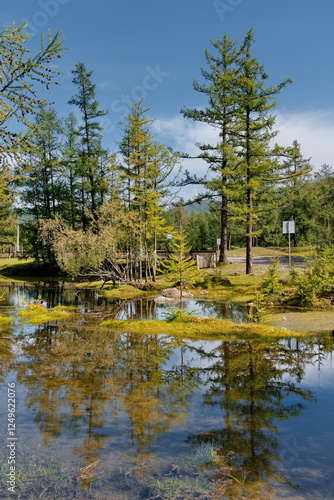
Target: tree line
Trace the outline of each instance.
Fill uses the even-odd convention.
[[[73,107],[66,118],[59,117],[56,108],[38,97],[38,90],[56,84],[59,73],[54,64],[64,51],[60,33],[48,37],[37,54],[32,54],[27,47],[30,37],[23,26],[5,26],[0,36],[1,65],[0,70],[0,150],[1,154],[0,197],[1,234],[3,242],[13,238],[15,217],[21,216],[24,247],[38,259],[56,264],[72,276],[107,263],[115,267],[120,256],[124,265],[117,272],[126,272],[128,280],[155,279],[157,270],[157,250],[167,248],[166,235],[171,233],[177,242],[183,234],[193,249],[215,248],[220,238],[220,262],[226,262],[228,246],[246,244],[246,273],[252,273],[252,248],[255,244],[282,245],[281,220],[296,220],[299,242],[332,244],[333,170],[327,166],[312,176],[309,160],[303,158],[298,141],[286,148],[275,143],[275,116],[273,112],[278,94],[292,81],[288,78],[276,85],[266,85],[269,78],[264,68],[252,54],[254,34],[252,29],[247,32],[241,44],[225,35],[221,40],[211,41],[213,53],[205,52],[207,68],[202,70],[203,82],[194,81],[194,89],[207,97],[207,107],[199,109],[182,109],[184,117],[207,124],[215,130],[217,139],[210,144],[198,143],[198,154],[192,161],[204,160],[209,166],[210,176],[198,178],[187,171],[180,175],[181,158],[190,158],[187,152],[176,153],[156,140],[153,131],[153,122],[142,101],[132,103],[123,121],[121,138],[115,153],[103,147],[101,118],[108,112],[99,108],[92,72],[80,61],[72,72],[73,95],[68,104]],[[198,184],[203,190],[194,200],[177,199],[175,187]],[[207,199],[205,211],[189,212],[185,207],[189,202]],[[18,131],[18,125],[24,126],[25,132]],[[14,209],[14,201],[18,195],[19,202]]]

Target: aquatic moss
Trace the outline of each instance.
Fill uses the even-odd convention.
[[[163,320],[111,320],[103,321],[99,326],[108,328],[116,332],[128,332],[142,334],[162,334],[171,335],[182,338],[208,340],[237,339],[274,338],[278,338],[304,336],[311,335],[311,332],[302,332],[290,331],[282,328],[269,325],[247,324],[237,324],[225,319],[194,317],[184,315],[171,322]]]

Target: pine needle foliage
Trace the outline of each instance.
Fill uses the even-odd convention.
[[[168,274],[170,278],[177,280],[180,284],[179,288],[180,290],[180,297],[182,297],[182,289],[183,291],[185,281],[190,282],[196,278],[198,274],[197,266],[191,255],[189,257],[190,248],[188,244],[187,244],[185,231],[181,228],[178,232],[174,232],[173,235],[172,252],[169,253],[168,258],[160,263],[160,271]]]
[[[53,37],[49,31],[46,38],[42,36],[40,51],[34,54],[27,47],[32,35],[26,31],[26,23],[19,26],[13,25],[6,25],[0,34],[0,155],[15,155],[24,153],[31,150],[32,146],[29,140],[29,133],[37,128],[31,119],[36,113],[40,106],[48,103],[37,96],[37,87],[50,89],[51,85],[57,84],[57,79],[62,73],[56,70],[55,61],[63,55],[63,42],[59,30]],[[25,132],[15,132],[12,128],[24,127]]]

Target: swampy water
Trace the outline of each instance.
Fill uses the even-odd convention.
[[[112,301],[97,292],[63,290],[50,286],[42,288],[12,284],[1,287],[1,312],[14,318],[11,323],[1,328],[0,351],[2,470],[0,498],[13,498],[7,483],[10,430],[8,419],[8,387],[15,388],[15,468],[16,494],[19,498],[82,499],[226,499],[330,499],[334,498],[334,437],[333,420],[334,406],[333,337],[320,335],[301,340],[289,339],[266,342],[232,341],[188,341],[160,335],[115,334],[99,327],[100,321],[111,318],[162,318],[167,307],[150,299],[131,301]],[[31,325],[17,314],[28,303],[39,298],[47,308],[61,305],[72,306],[81,314],[77,320]],[[236,321],[244,321],[248,313],[244,306],[192,299],[181,306],[201,315],[227,317]]]

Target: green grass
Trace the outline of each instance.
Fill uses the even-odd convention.
[[[190,287],[189,291],[192,292],[195,298],[204,298],[245,303],[254,301],[261,285],[262,280],[269,266],[264,266],[254,265],[254,272],[250,275],[245,275],[245,264],[241,264],[235,263],[222,266],[216,269],[210,269],[199,271],[199,281],[204,280],[207,275],[217,275],[228,277],[231,282],[231,286],[210,284],[206,287]],[[4,272],[6,276],[19,277],[27,279],[38,279],[36,267],[33,259],[28,259],[25,263],[18,259],[0,259],[0,274]],[[159,292],[149,292],[141,290],[129,285],[117,285],[115,288],[111,282],[107,282],[103,287],[102,293],[111,298],[129,300],[145,296],[151,296]],[[261,248],[257,247],[253,249],[253,256],[259,256],[278,257],[287,255],[287,248]],[[76,288],[93,289],[100,290],[103,284],[102,280],[93,282],[79,283],[72,283],[68,285]],[[160,275],[157,279],[157,288],[160,290],[174,286],[174,281],[169,279],[168,275]],[[289,269],[279,269],[279,275],[282,285],[282,290],[287,289],[287,281],[289,274]],[[292,249],[293,253],[304,256],[310,255],[313,251],[312,247],[304,247],[300,248]],[[229,256],[244,256],[246,252],[244,248],[229,250]],[[8,278],[2,278],[8,280]]]
[[[56,275],[52,271],[48,266],[36,263],[34,259],[30,258],[25,260],[14,258],[6,258],[4,259],[0,258],[0,280],[5,281],[31,281],[38,280],[42,277],[45,279],[54,279]]]
[[[144,291],[132,286],[128,285],[122,285],[116,288],[110,288],[105,290],[104,295],[107,297],[116,298],[129,299],[133,299],[137,297],[140,297],[144,295],[152,295],[152,291],[150,292]],[[153,294],[155,295],[157,294],[156,290]]]
[[[289,251],[288,246],[284,247],[253,247],[252,252],[254,257],[261,256],[266,256],[274,258],[279,257],[287,256]],[[310,246],[306,246],[304,247],[290,247],[291,254],[296,255],[303,257],[311,256],[315,251],[314,247]],[[245,257],[246,253],[246,248],[236,248],[228,251],[228,256],[234,256]]]
[[[149,335],[158,334],[164,334],[182,338],[208,340],[245,339],[276,338],[308,336],[313,334],[309,332],[303,332],[289,331],[285,329],[268,325],[250,324],[237,324],[225,319],[209,318],[205,318],[182,315],[182,316],[173,321],[159,320],[111,320],[103,321],[100,326],[110,329],[115,332],[126,332]]]
[[[0,274],[5,274],[20,275],[24,276],[28,272],[33,275],[33,269],[34,259],[27,259],[23,262],[21,259],[13,258],[0,258]]]
[[[253,247],[252,252],[253,256],[266,256],[275,258],[276,257],[282,256],[286,256],[286,250],[285,248],[273,247]],[[228,250],[227,255],[233,257],[231,256],[245,257],[246,253],[246,249],[244,247],[242,248],[235,248],[231,250]]]
[[[230,264],[214,269],[206,269],[199,271],[197,281],[202,282],[209,276],[215,276],[228,277],[232,285],[222,285],[210,284],[207,286],[192,286],[184,288],[193,294],[195,298],[205,298],[215,300],[231,301],[245,303],[254,301],[260,289],[263,278],[268,269],[268,266],[254,266],[254,272],[250,275],[245,274],[245,264]],[[158,291],[154,292],[146,292],[129,285],[117,285],[115,288],[112,283],[108,281],[103,288],[103,292],[107,297],[125,299],[134,299],[138,297],[147,296],[158,295]],[[174,286],[175,280],[170,280],[168,275],[161,275],[157,277],[157,286],[158,290],[162,290]],[[103,283],[102,281],[95,281],[95,282],[75,284],[78,288],[93,289],[100,290]],[[279,269],[279,275],[284,287],[289,274],[288,269]]]
[[[104,282],[100,281],[95,281],[93,282],[76,284],[76,287],[82,289],[87,289],[100,290],[103,295],[110,298],[121,299],[129,300],[148,295],[157,295],[158,291],[144,291],[130,285],[119,285],[113,286],[112,282],[108,282],[104,285],[102,291],[101,288]]]

